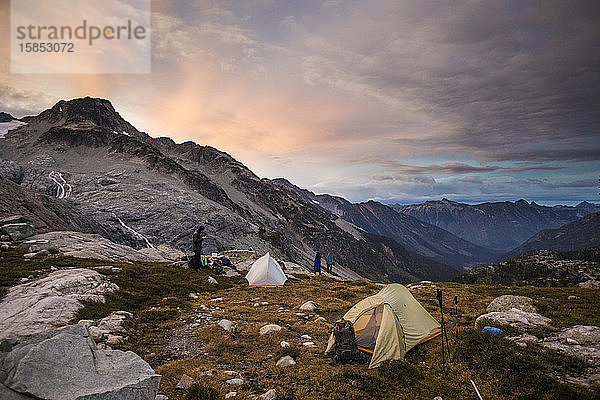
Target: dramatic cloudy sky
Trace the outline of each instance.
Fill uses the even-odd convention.
[[[148,75],[20,75],[9,73],[8,43],[1,43],[0,84],[0,108],[16,115],[36,114],[60,99],[89,95],[109,98],[119,112],[139,129],[155,136],[169,136],[179,142],[189,140],[212,145],[235,156],[262,177],[283,177],[314,192],[340,194],[356,202],[371,199],[404,203],[443,198],[470,202],[525,199],[547,204],[599,201],[597,184],[600,171],[600,3],[596,1],[400,1],[343,1],[252,0],[170,1],[152,2],[152,73]],[[2,38],[9,37],[9,1],[1,0]]]

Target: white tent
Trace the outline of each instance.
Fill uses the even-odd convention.
[[[269,253],[267,253],[254,262],[246,276],[250,286],[280,286],[284,284],[287,279],[280,266],[275,259],[272,258]]]

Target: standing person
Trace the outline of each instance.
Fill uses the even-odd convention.
[[[328,252],[326,257],[327,271],[330,275],[332,272],[333,260],[333,256]]]
[[[314,273],[316,276],[317,272],[320,276],[321,274],[321,256],[320,252],[317,252],[316,255],[314,262]]]
[[[202,247],[203,239],[206,237],[204,233],[204,226],[199,226],[199,227],[193,236],[193,247],[194,255],[191,263],[193,268],[198,269],[202,268]]]

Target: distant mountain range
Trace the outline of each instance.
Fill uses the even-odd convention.
[[[351,223],[367,232],[392,238],[401,244],[409,250],[435,260],[459,267],[476,265],[498,259],[502,253],[482,247],[461,238],[445,230],[428,223],[420,221],[412,216],[396,212],[392,208],[375,201],[360,203],[351,203],[341,197],[324,194],[316,195],[308,190],[299,188],[284,179],[275,179],[274,183],[289,188],[303,197],[312,204],[325,210],[342,219]]]
[[[60,102],[36,116],[14,119],[10,114],[0,113],[0,214],[21,214],[30,219],[40,230],[67,229],[99,234],[117,243],[139,248],[152,244],[167,243],[184,250],[190,250],[192,233],[200,225],[206,225],[206,252],[245,248],[273,254],[309,266],[316,251],[331,252],[339,267],[351,269],[362,276],[385,281],[407,281],[417,279],[448,279],[466,267],[496,262],[522,251],[543,246],[559,249],[590,245],[594,240],[583,239],[582,232],[592,232],[598,218],[554,232],[539,231],[559,228],[598,210],[596,205],[584,202],[575,207],[546,207],[524,201],[471,205],[442,200],[407,206],[387,206],[378,202],[352,203],[340,197],[324,194],[318,195],[294,185],[284,179],[262,179],[228,154],[211,147],[188,142],[178,144],[166,137],[154,138],[138,130],[118,114],[108,100],[88,98]]]
[[[566,224],[577,220],[591,213],[600,211],[599,205],[583,202],[574,207],[563,206],[549,207],[539,205],[533,202],[529,203],[525,200],[487,203],[471,205],[443,199],[439,201],[428,201],[424,203],[404,206],[398,205],[392,206],[395,210],[446,230],[461,238],[484,247],[504,252],[508,252],[517,247],[542,230],[558,228]]]
[[[60,102],[36,116],[22,118],[18,124],[12,122],[0,144],[0,198],[11,198],[0,203],[0,214],[22,214],[43,230],[72,229],[99,234],[115,242],[138,248],[166,243],[188,251],[191,247],[191,235],[200,224],[206,226],[205,252],[239,248],[253,249],[261,253],[270,251],[275,255],[309,266],[316,251],[333,254],[337,267],[348,268],[366,277],[379,280],[404,282],[419,279],[445,280],[459,273],[455,268],[412,251],[392,238],[359,229],[290,189],[266,179],[261,179],[229,155],[214,148],[189,142],[177,144],[168,138],[153,138],[138,130],[120,116],[109,101],[89,97]]]
[[[559,251],[571,251],[599,247],[600,243],[600,213],[593,213],[573,222],[566,224],[559,228],[540,231],[521,245],[510,252],[507,256],[515,256],[522,253],[537,249],[543,249]]]

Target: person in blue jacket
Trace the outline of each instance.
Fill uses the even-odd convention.
[[[330,275],[332,272],[333,258],[332,254],[328,252],[326,258],[326,273],[327,271]]]
[[[314,264],[314,273],[316,276],[317,272],[320,276],[321,274],[321,256],[320,252],[317,252],[315,257]]]

